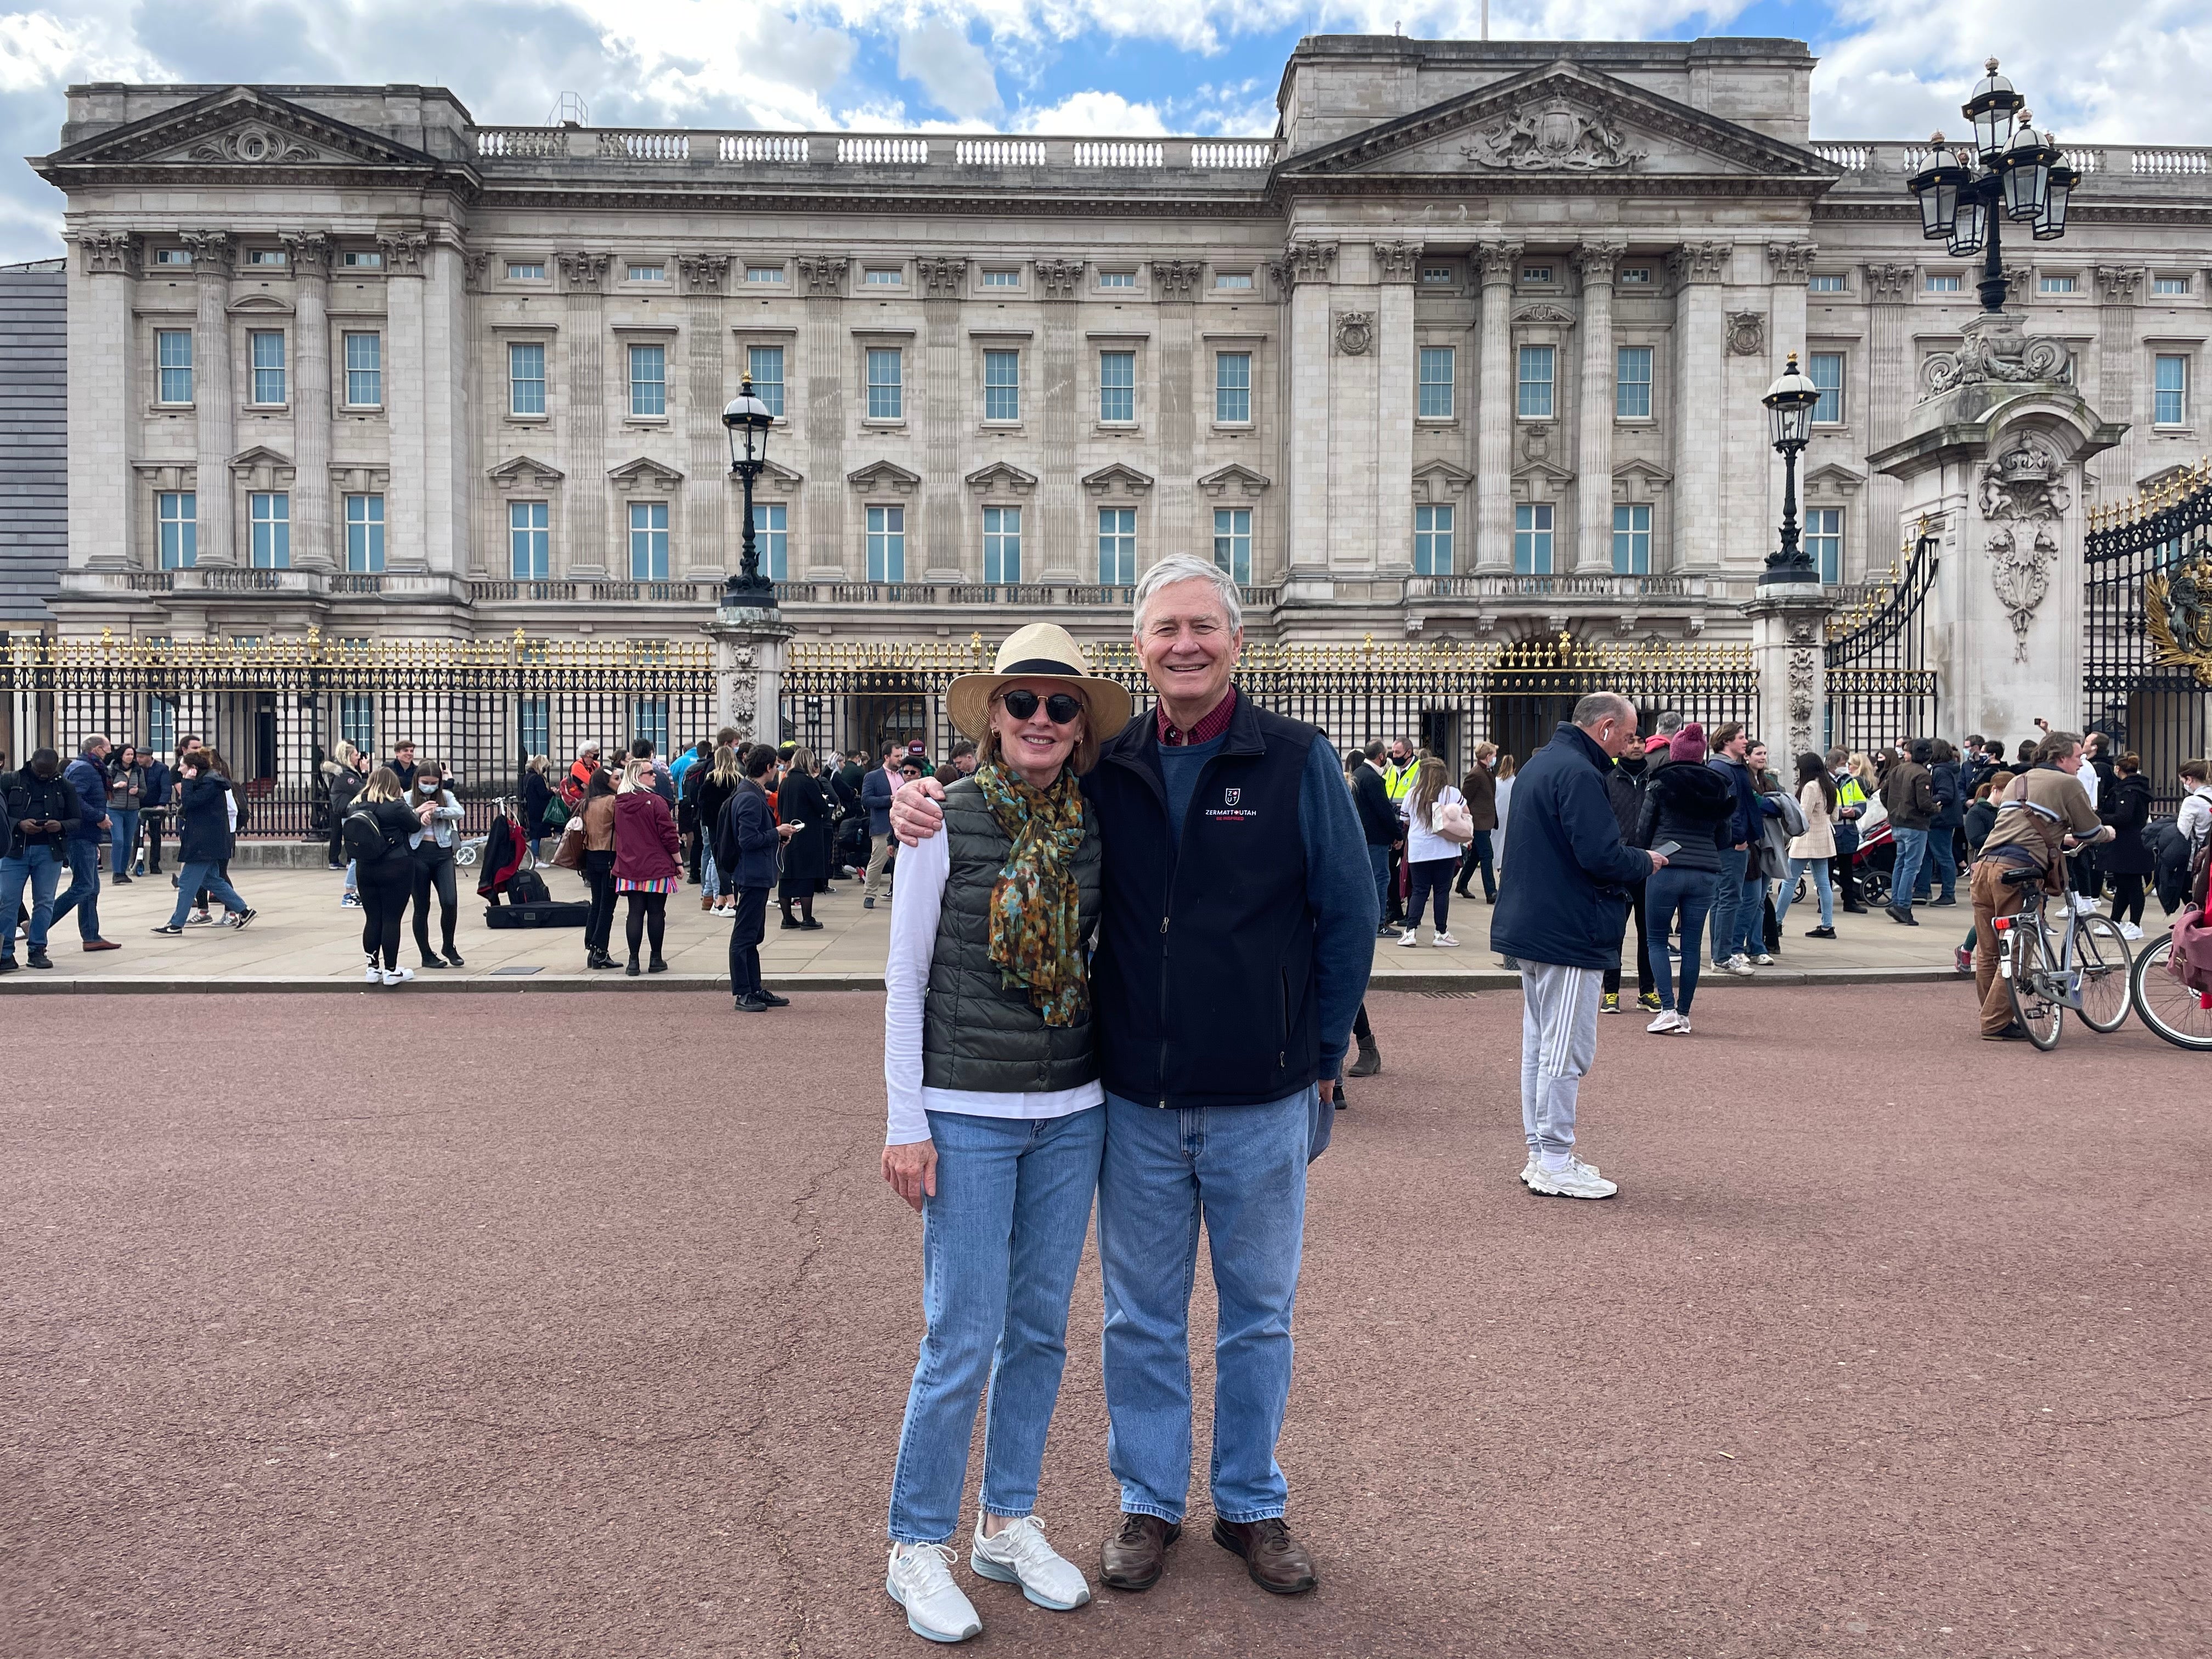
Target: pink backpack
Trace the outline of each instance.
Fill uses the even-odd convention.
[[[2191,902],[2185,904],[2172,922],[2167,969],[2174,979],[2199,997],[2203,1006],[2212,1007],[2212,920],[2206,910],[2208,854],[2212,854],[2212,845],[2198,854]]]

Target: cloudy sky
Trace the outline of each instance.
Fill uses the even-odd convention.
[[[892,131],[953,127],[1079,135],[1267,134],[1274,125],[1273,97],[1285,55],[1304,33],[1372,32],[1459,39],[1479,36],[1482,0],[817,0],[784,4],[671,0],[74,0],[0,14],[0,158],[44,153],[57,146],[67,85],[76,82],[444,83],[485,123],[542,122],[563,90],[582,94],[595,124]],[[1812,121],[1816,137],[1902,137],[1960,125],[1957,105],[1991,52],[2063,138],[2212,144],[2212,3],[2202,0],[1491,0],[1493,36],[1542,39],[1679,39],[1719,33],[1803,38],[1820,56]],[[61,199],[18,161],[0,159],[0,262],[57,253]]]

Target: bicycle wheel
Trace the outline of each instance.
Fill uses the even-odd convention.
[[[2042,928],[2037,923],[2033,909],[2015,915],[2012,930],[2014,954],[2008,988],[2014,1017],[2036,1048],[2047,1052],[2055,1047],[2062,1029],[2064,1007],[2055,993],[2056,975]]]
[[[2130,951],[2116,923],[2104,915],[2081,917],[2073,941],[2073,963],[2081,1018],[2090,1029],[2100,1033],[2112,1033],[2125,1022],[2130,1005]]]
[[[2185,1048],[2212,1052],[2212,1010],[2203,1006],[2201,998],[2172,978],[2166,968],[2172,944],[2170,936],[2157,939],[2146,945],[2133,964],[2130,987],[2133,1006],[2146,1026],[2166,1041]]]

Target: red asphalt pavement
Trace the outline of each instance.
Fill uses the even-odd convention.
[[[258,1655],[908,1656],[927,1651],[882,1591],[884,1504],[919,1322],[919,1222],[880,1185],[879,995],[817,994],[771,1018],[735,1018],[720,996],[37,999],[7,1003],[8,1088],[0,1106],[0,1656],[258,1659]],[[1649,1038],[1636,1018],[1606,1019],[1583,1107],[1584,1151],[1625,1188],[1607,1205],[1534,1199],[1518,1187],[1517,996],[1373,998],[1388,1071],[1357,1090],[1313,1178],[1295,1391],[1280,1455],[1324,1582],[1308,1599],[1267,1598],[1206,1534],[1203,1420],[1191,1526],[1158,1589],[1053,1615],[981,1583],[981,1653],[1057,1656],[1420,1656],[1767,1659],[1778,1656],[2205,1655],[2212,1647],[2212,1341],[2206,1319],[2212,1065],[2130,1026],[2110,1038],[2070,1028],[2056,1054],[1973,1042],[1971,998],[1949,988],[1718,988],[1701,1000],[1693,1038]],[[1104,1466],[1096,1266],[1079,1285],[1041,1508],[1054,1541],[1090,1573],[1117,1505]]]

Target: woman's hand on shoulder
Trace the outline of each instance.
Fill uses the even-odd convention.
[[[936,1176],[937,1155],[933,1140],[926,1139],[916,1142],[884,1146],[882,1156],[882,1168],[884,1180],[916,1212],[921,1210],[924,1195],[933,1197],[937,1190]]]

